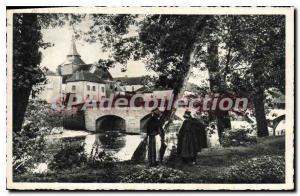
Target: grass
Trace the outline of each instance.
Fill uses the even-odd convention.
[[[183,171],[188,176],[188,180],[185,182],[200,183],[225,183],[223,176],[227,176],[230,171],[230,168],[241,161],[249,160],[252,158],[261,157],[266,155],[275,156],[284,156],[285,152],[285,140],[284,136],[269,136],[271,137],[259,138],[258,143],[254,145],[245,147],[212,148],[203,150],[202,152],[198,154],[197,162],[194,166],[182,165],[180,160],[178,158],[171,162],[167,162],[164,164],[164,168],[172,168]],[[120,182],[124,177],[143,170],[147,170],[148,168],[147,164],[137,164],[130,161],[123,162],[117,162],[112,166],[97,168],[93,169],[87,166],[72,168],[60,171],[50,172],[43,174],[27,174],[15,176],[14,180],[20,182]]]
[[[197,164],[194,166],[184,166],[180,169],[190,174],[194,180],[195,184],[197,182],[201,183],[206,182],[222,182],[223,179],[220,179],[220,176],[224,175],[229,172],[230,166],[234,166],[237,162],[248,160],[252,158],[259,157],[267,155],[284,156],[285,154],[285,140],[284,136],[274,137],[270,137],[260,138],[257,144],[252,146],[244,147],[213,148],[209,149],[204,149],[198,156]],[[178,165],[174,166],[178,168]]]

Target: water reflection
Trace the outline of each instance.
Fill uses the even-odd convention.
[[[102,134],[98,134],[94,135],[96,139],[97,144],[101,144],[103,149],[106,150],[111,150],[118,151],[125,146],[126,140],[124,136],[124,134],[117,132],[109,132]]]
[[[84,141],[85,143],[85,150],[88,155],[92,155],[95,151],[103,150],[111,154],[116,158],[119,160],[127,160],[131,159],[131,157],[135,149],[138,145],[141,140],[141,136],[139,135],[127,135],[123,133],[113,132],[108,132],[106,133],[94,134],[86,136]]]
[[[51,135],[51,137],[48,137],[47,142],[48,143],[47,148],[48,153],[54,154],[64,145],[76,146],[84,144],[84,149],[87,156],[93,156],[93,153],[98,152],[103,150],[108,153],[112,154],[116,158],[121,161],[130,160],[134,152],[142,140],[146,137],[146,133],[142,133],[138,135],[128,135],[128,134],[116,131],[112,131],[103,133],[92,134],[94,133],[85,132],[80,136],[77,131],[67,130],[68,134],[67,133],[68,137],[64,137],[65,133],[56,135]],[[174,145],[176,145],[177,141],[176,130],[165,134],[165,142],[167,146],[165,157],[169,156],[171,150]],[[159,135],[156,139],[158,152],[161,144]]]

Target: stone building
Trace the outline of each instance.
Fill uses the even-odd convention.
[[[39,95],[40,98],[50,102],[58,101],[65,97],[69,94],[75,94],[83,100],[89,98],[98,101],[102,98],[108,96],[113,93],[117,90],[116,83],[107,69],[96,64],[86,64],[82,59],[76,48],[75,40],[72,39],[71,45],[65,61],[57,67],[56,72],[48,71],[46,75],[48,82],[46,86],[44,91]]]

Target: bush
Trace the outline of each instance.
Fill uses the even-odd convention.
[[[44,127],[50,130],[56,127],[61,127],[63,126],[63,122],[64,114],[61,112],[57,111],[52,108],[51,104],[49,104],[45,101],[37,99],[32,99],[30,100],[29,100],[25,115],[25,122],[30,122],[34,123],[38,127]]]
[[[18,174],[28,172],[35,165],[33,164],[43,160],[45,157],[43,153],[40,153],[44,150],[45,142],[42,132],[44,132],[45,128],[41,128],[37,127],[35,123],[34,123],[29,122],[24,124],[21,131],[19,132],[14,132],[13,135],[13,168],[14,174]]]
[[[95,153],[89,157],[87,164],[90,168],[110,168],[114,166],[114,162],[118,161],[117,160],[117,159],[113,157],[110,153],[105,152],[104,150],[100,150],[100,151],[93,152]]]
[[[179,170],[174,169],[162,166],[163,167],[155,167],[144,169],[142,169],[136,172],[132,172],[128,175],[123,178],[121,182],[128,183],[181,183],[190,181],[190,180],[189,176],[185,173]]]
[[[240,146],[246,146],[254,144],[258,143],[257,142],[257,140],[255,136],[251,136],[250,133],[253,131],[250,129],[238,129],[234,130],[229,130],[225,132],[222,136],[220,140],[220,142],[223,147]]]
[[[65,144],[67,145],[62,146],[58,153],[55,154],[52,161],[51,161],[49,165],[49,169],[54,170],[58,170],[67,169],[69,168],[81,166],[82,164],[86,163],[87,159],[87,157],[84,150],[84,145],[78,145],[80,146]]]
[[[230,182],[239,183],[285,183],[285,161],[284,156],[270,156],[268,155],[250,159],[245,161],[242,161],[233,166],[230,167],[226,181]]]
[[[14,174],[18,174],[28,172],[34,167],[34,163],[43,162],[46,157],[45,153],[42,153],[45,147],[45,143],[44,136],[50,133],[52,128],[62,126],[62,114],[58,113],[51,109],[51,105],[44,101],[38,100],[34,100],[30,99],[26,110],[25,115],[24,122],[21,131],[13,134],[13,168]]]

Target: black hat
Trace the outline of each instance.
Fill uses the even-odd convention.
[[[184,115],[182,116],[185,118],[191,118],[192,116],[191,115],[191,111],[185,111]]]

